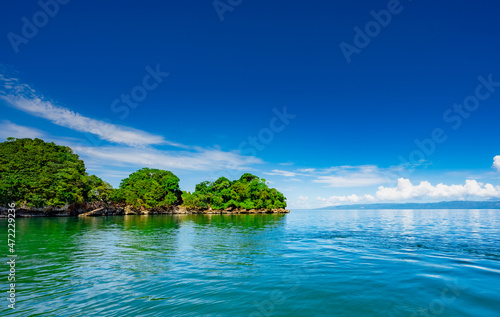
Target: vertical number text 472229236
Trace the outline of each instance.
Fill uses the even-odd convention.
[[[16,276],[16,260],[17,256],[15,252],[15,242],[16,216],[15,203],[9,204],[8,215],[7,235],[8,251],[8,259],[9,271],[8,278],[9,284],[8,296],[7,298],[9,303],[8,307],[15,310],[16,298],[15,286]]]

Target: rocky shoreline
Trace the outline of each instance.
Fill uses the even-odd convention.
[[[16,217],[85,217],[108,216],[137,215],[179,214],[254,214],[289,213],[289,210],[282,208],[269,210],[261,209],[252,209],[248,210],[244,209],[230,208],[223,210],[218,210],[188,209],[183,206],[177,206],[161,208],[155,208],[147,209],[143,207],[139,208],[123,204],[121,205],[70,205],[59,208],[55,207],[35,208],[31,208],[23,206],[15,208],[16,212]],[[0,207],[0,218],[6,218],[8,214],[8,207]]]

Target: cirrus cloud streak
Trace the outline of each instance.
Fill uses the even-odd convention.
[[[0,74],[0,99],[3,99],[9,106],[38,117],[46,119],[57,125],[65,127],[76,131],[93,134],[106,141],[133,146],[143,146],[164,144],[181,147],[185,147],[183,145],[165,140],[162,136],[149,133],[144,131],[91,118],[82,115],[69,109],[56,105],[51,101],[47,100],[27,84],[21,83],[19,79],[10,77]]]

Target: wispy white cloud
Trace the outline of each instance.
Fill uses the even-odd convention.
[[[143,148],[139,149],[132,147],[119,145],[115,146],[88,146],[88,142],[81,139],[53,137],[43,131],[30,127],[18,125],[4,119],[0,124],[0,138],[14,137],[19,138],[42,138],[47,141],[70,147],[85,160],[86,165],[89,170],[99,170],[103,176],[105,170],[115,177],[127,176],[126,172],[114,170],[119,167],[129,167],[138,168],[147,167],[177,170],[206,171],[216,171],[225,170],[246,171],[253,170],[252,165],[264,163],[261,159],[249,156],[243,156],[235,152],[227,152],[217,149],[206,149],[198,147],[191,151],[167,151],[150,148]],[[103,170],[103,166],[108,167]]]
[[[321,201],[323,206],[332,206],[344,204],[361,203],[365,203],[372,202],[376,201],[376,198],[370,195],[359,195],[351,194],[353,195],[343,196],[332,196],[325,198],[321,197],[317,197],[317,200]]]
[[[140,130],[95,119],[84,116],[67,108],[55,105],[52,101],[47,100],[28,85],[20,82],[18,78],[10,78],[0,73],[0,98],[6,101],[8,105],[32,115],[46,119],[57,125],[72,129],[76,131],[93,134],[106,141],[133,146],[143,146],[161,144],[183,147],[181,144],[165,140],[162,136],[153,134]]]
[[[147,132],[86,117],[69,109],[56,105],[52,101],[47,100],[28,85],[23,83],[18,79],[4,75],[0,67],[0,97],[10,106],[32,115],[50,120],[54,124],[72,129],[76,131],[93,134],[99,138],[116,144],[104,143],[72,138],[52,136],[37,129],[18,125],[6,120],[0,123],[0,137],[42,137],[47,141],[52,141],[58,144],[69,146],[86,161],[87,166],[107,166],[112,176],[124,175],[124,170],[147,167],[175,170],[202,171],[218,171],[222,170],[247,171],[253,170],[252,165],[263,163],[259,158],[241,155],[235,151],[224,151],[218,148],[204,148],[197,146],[188,146],[164,140],[163,136],[151,134]],[[175,147],[170,151],[154,149],[154,145],[170,145]]]
[[[35,128],[18,125],[7,120],[0,121],[0,136],[1,142],[8,137],[21,138],[43,138],[46,134],[45,132]]]
[[[122,146],[90,147],[76,144],[72,146],[75,151],[85,157],[85,161],[95,165],[109,165],[110,163],[115,166],[124,166],[147,167],[174,170],[208,171],[225,170],[251,170],[251,165],[263,163],[260,159],[253,157],[239,155],[237,152],[228,152],[212,149],[201,149],[195,152],[181,151],[163,151],[149,148],[138,151],[135,148]]]
[[[293,172],[286,171],[282,170],[275,169],[270,172],[264,172],[264,174],[269,175],[281,176],[288,177],[293,177],[297,175],[297,173]]]
[[[313,168],[300,168],[302,169],[298,169],[297,171],[303,173],[311,173],[315,171],[317,169]]]
[[[369,186],[373,185],[380,184],[386,181],[384,177],[374,174],[354,173],[350,173],[345,176],[320,176],[312,182],[325,184],[329,187],[360,187]]]
[[[488,183],[484,184],[473,180],[466,180],[465,184],[461,185],[446,185],[441,183],[434,186],[427,181],[424,181],[417,185],[413,185],[409,179],[399,178],[396,187],[388,187],[380,186],[374,196],[370,195],[365,195],[333,196],[325,198],[320,197],[316,198],[325,205],[336,205],[348,203],[356,203],[385,202],[400,202],[422,200],[428,201],[449,200],[486,199],[496,199],[500,198],[500,186],[495,186]]]
[[[310,179],[313,183],[323,184],[327,187],[363,187],[387,183],[391,180],[396,179],[397,172],[404,168],[400,167],[381,168],[374,165],[362,165],[358,166],[337,166],[319,169],[315,168],[301,168],[289,171],[275,169],[270,172],[266,172],[265,174],[269,175],[294,178],[295,179],[303,178],[304,179]]]
[[[496,156],[495,155],[494,160],[493,167],[497,169],[500,173],[500,155]]]

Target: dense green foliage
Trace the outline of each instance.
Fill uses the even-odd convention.
[[[196,186],[194,193],[184,192],[182,197],[185,206],[189,208],[197,208],[206,209],[210,208],[218,210],[230,208],[253,209],[268,209],[286,208],[285,198],[282,193],[273,188],[268,187],[265,180],[251,174],[246,173],[241,176],[239,180],[231,181],[224,177],[221,177],[214,182],[204,181]]]
[[[116,191],[110,184],[104,181],[98,177],[94,175],[90,175],[85,177],[86,191],[87,192],[86,199],[87,202],[92,202],[96,201],[105,202],[115,201]]]
[[[111,186],[94,175],[90,176],[86,174],[84,162],[68,147],[57,145],[53,143],[47,143],[39,139],[20,139],[8,138],[6,142],[0,143],[0,204],[5,204],[13,202],[20,204],[26,203],[27,206],[41,207],[48,206],[62,206],[67,204],[97,201],[107,199],[111,190]]]
[[[157,207],[166,207],[180,204],[182,201],[181,195],[182,193],[179,187],[179,178],[171,172],[162,170],[154,169],[144,168],[133,173],[121,182],[119,196],[127,203],[137,207],[143,206],[148,208]]]
[[[119,189],[113,189],[111,185],[94,175],[87,175],[83,161],[69,147],[61,146],[38,139],[20,139],[8,138],[6,142],[0,143],[0,206],[13,202],[31,207],[61,206],[78,203],[125,203],[137,207],[154,208],[168,207],[184,204],[187,208],[202,209],[226,209],[230,208],[249,209],[274,209],[286,207],[285,196],[275,189],[268,187],[265,180],[251,174],[243,174],[239,180],[231,181],[223,176],[214,182],[205,181],[197,185],[193,193],[181,192],[178,177],[169,171],[145,168],[138,170],[122,181]]]

